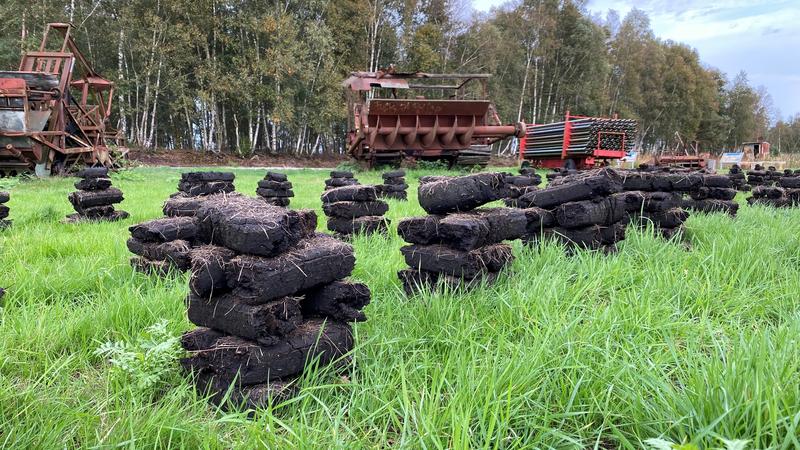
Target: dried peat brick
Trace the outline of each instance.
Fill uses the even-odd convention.
[[[646,225],[646,221],[649,221],[660,228],[672,228],[680,226],[687,220],[690,214],[681,208],[674,208],[666,211],[650,213],[643,213],[638,216],[642,225]]]
[[[75,188],[80,190],[87,191],[91,191],[104,190],[109,189],[112,185],[111,178],[86,178],[78,181],[74,184]]]
[[[391,171],[383,173],[382,177],[384,180],[396,178],[400,178],[405,177],[406,174],[404,170],[394,170],[396,171]]]
[[[124,199],[123,194],[118,188],[110,188],[102,191],[76,191],[69,194],[69,201],[79,213],[81,208],[82,209],[95,206],[106,206],[122,202]]]
[[[366,316],[361,310],[370,303],[371,293],[369,289],[365,284],[340,281],[330,283],[305,292],[304,297],[300,303],[304,317],[327,317],[335,320],[347,322],[361,322],[366,321]]]
[[[704,175],[703,178],[703,185],[707,187],[725,188],[729,188],[733,187],[731,179],[725,175]]]
[[[2,204],[7,203],[10,199],[10,194],[7,192],[0,192],[0,204]]]
[[[4,219],[8,217],[10,213],[10,209],[9,207],[4,205],[0,205],[0,219]]]
[[[271,205],[281,207],[285,207],[289,206],[290,202],[289,198],[283,197],[278,197],[264,198],[262,197],[265,202]]]
[[[327,216],[340,218],[351,219],[366,216],[382,216],[387,212],[389,208],[387,203],[379,200],[373,201],[342,201],[331,203],[323,203],[323,211]]]
[[[176,240],[162,243],[154,242],[145,242],[132,237],[127,242],[127,247],[130,252],[143,257],[147,259],[159,261],[169,261],[181,270],[188,270],[191,266],[190,250],[191,246],[190,242],[183,240]]]
[[[221,193],[229,193],[235,191],[235,187],[233,183],[220,181],[195,183],[193,182],[182,182],[178,186],[179,191],[183,192],[191,196],[209,195]]]
[[[355,185],[353,186],[345,186],[329,190],[325,192],[321,195],[321,199],[324,204],[340,202],[371,202],[377,200],[377,193],[374,186],[360,185]]]
[[[291,182],[287,181],[276,181],[265,179],[258,181],[258,187],[260,188],[272,190],[287,190],[292,189],[293,186]]]
[[[719,212],[728,214],[734,216],[737,214],[739,206],[735,201],[729,201],[713,199],[697,200],[687,199],[683,201],[683,208],[705,213],[715,213]]]
[[[471,279],[487,272],[497,272],[514,260],[511,247],[506,244],[494,244],[470,251],[461,251],[441,244],[423,245],[413,245],[403,246],[400,251],[404,256],[407,265],[411,268]]]
[[[595,200],[587,200],[564,203],[555,208],[555,216],[559,225],[566,228],[581,228],[593,225],[609,225],[622,220],[626,211],[624,200],[619,197],[611,197],[607,197]]]
[[[235,179],[235,174],[230,172],[223,172],[211,171],[209,172],[189,172],[181,174],[181,182],[193,183],[216,182],[233,182]]]
[[[505,241],[518,239],[525,235],[527,226],[527,219],[525,214],[522,210],[509,208],[486,208],[464,213],[451,214],[441,219],[438,224],[439,242],[461,250],[474,250],[480,247]]]
[[[536,207],[532,207],[523,209],[522,210],[526,218],[526,234],[536,233],[541,231],[543,229],[553,227],[556,223],[555,215],[551,211]]]
[[[304,238],[312,235],[316,227],[317,220],[315,212],[311,210],[290,210],[270,205],[261,200],[248,197],[219,196],[212,201],[207,201],[198,211],[196,217],[200,224],[201,234],[205,241],[219,244],[241,253],[265,256],[276,255],[288,249]]]
[[[149,221],[128,227],[132,237],[145,242],[165,242],[177,240],[193,241],[196,238],[198,230],[198,224],[195,218],[191,217],[169,217]]]
[[[701,200],[710,198],[724,200],[733,200],[737,194],[737,190],[732,188],[712,187],[702,186],[690,192],[690,197],[695,200]]]
[[[190,253],[191,261],[191,275],[189,283],[191,292],[196,295],[203,297],[214,295],[220,295],[220,293],[228,290],[226,268],[230,261],[236,256],[235,252],[224,247],[209,245],[202,246],[193,248]]]
[[[297,245],[285,253],[272,257],[241,255],[233,257],[225,267],[228,287],[232,289],[240,289],[248,292],[246,302],[253,304],[295,294],[349,276],[355,266],[355,258],[352,246],[324,234],[318,234],[312,237],[301,240]]]
[[[505,198],[508,194],[502,173],[481,173],[478,174],[446,179],[422,184],[418,190],[418,199],[421,207],[430,214],[443,214],[461,211],[468,211],[487,203]]]
[[[295,329],[301,324],[303,319],[297,298],[286,297],[256,305],[250,305],[240,302],[232,292],[208,298],[189,294],[186,300],[188,307],[188,317],[191,322],[197,325],[210,328],[243,338],[255,341],[261,345],[274,345],[280,342],[283,337]]]
[[[330,178],[339,178],[352,179],[354,176],[353,172],[347,171],[338,170],[334,170],[330,172]]]
[[[597,174],[574,179],[571,183],[557,185],[528,193],[519,198],[520,205],[527,207],[534,206],[545,208],[552,208],[563,203],[590,199],[594,197],[610,195],[622,191],[622,184],[619,175],[611,171],[603,171]],[[566,180],[570,176],[561,178]]]
[[[264,179],[269,181],[280,182],[287,182],[288,180],[288,176],[284,173],[283,173],[268,171],[266,174]]]
[[[216,344],[218,340],[226,336],[225,333],[205,327],[197,327],[182,334],[180,339],[182,348],[188,351],[196,351],[211,348]]]
[[[328,189],[339,187],[349,186],[354,185],[359,185],[358,179],[350,178],[334,178],[325,180],[325,184]]]
[[[789,177],[783,176],[778,182],[778,186],[785,188],[800,188],[800,176],[795,176]]]
[[[257,195],[268,198],[289,198],[294,197],[293,191],[289,190],[280,190],[272,189],[258,188],[256,191]]]
[[[753,197],[760,198],[766,198],[777,199],[781,198],[785,196],[786,192],[783,188],[771,186],[758,186],[753,189],[752,193]]]
[[[424,245],[431,244],[439,242],[438,227],[439,223],[443,216],[433,215],[405,218],[398,222],[397,229],[398,234],[405,242]]]
[[[166,201],[163,206],[163,213],[168,217],[193,217],[196,215],[197,211],[208,197],[200,196],[193,197],[175,196]]]
[[[642,209],[646,212],[660,212],[669,210],[675,208],[680,207],[683,201],[682,195],[678,193],[666,192],[649,192],[645,194],[642,203]]]
[[[312,319],[304,322],[290,333],[279,343],[269,346],[261,346],[255,342],[232,336],[224,336],[217,339],[212,347],[196,350],[187,358],[182,359],[181,363],[186,369],[199,374],[214,374],[221,382],[229,384],[236,380],[245,385],[258,384],[299,375],[303,370],[307,362],[317,360],[321,367],[327,365],[351,350],[353,345],[351,328],[348,324],[320,319]]]

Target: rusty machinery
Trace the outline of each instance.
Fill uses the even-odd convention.
[[[491,144],[512,136],[522,137],[525,124],[503,125],[490,101],[486,99],[486,84],[490,74],[461,74],[399,73],[391,69],[375,72],[354,72],[342,83],[347,93],[349,116],[348,151],[351,156],[372,166],[379,164],[399,164],[404,157],[426,160],[445,160],[451,165],[487,165],[491,153]],[[415,96],[422,91],[428,96]]]
[[[111,141],[122,142],[117,132],[108,125],[114,88],[114,84],[97,73],[78,49],[72,37],[71,24],[53,23],[47,25],[38,51],[27,52],[23,55],[18,71],[0,71],[0,177],[33,170],[40,176],[62,171],[77,163],[110,166],[113,162],[106,142]]]

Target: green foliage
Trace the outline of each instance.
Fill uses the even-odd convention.
[[[416,169],[424,171],[442,171],[448,169],[448,163],[444,161],[438,160],[434,160],[430,161],[426,160],[417,160],[416,163]]]
[[[112,373],[121,376],[124,382],[131,382],[136,389],[147,391],[162,385],[175,372],[176,362],[183,352],[179,344],[179,337],[172,334],[167,327],[168,323],[165,319],[160,321],[146,328],[143,333],[138,336],[134,342],[116,341],[107,341],[95,350],[94,354],[106,358],[112,367]]]

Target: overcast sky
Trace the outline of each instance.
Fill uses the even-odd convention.
[[[713,1],[689,0],[589,0],[588,7],[591,12],[604,14],[609,9],[616,9],[622,17],[635,6],[647,13],[651,21],[651,26],[657,36],[685,43],[697,49],[703,62],[724,71],[731,80],[741,69],[746,71],[752,84],[766,86],[783,118],[800,112],[800,0],[717,0]],[[472,0],[475,9],[485,11],[506,2],[498,0]]]

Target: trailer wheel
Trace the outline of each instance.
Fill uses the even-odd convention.
[[[566,159],[564,163],[563,168],[566,170],[577,170],[577,165],[574,159]]]

